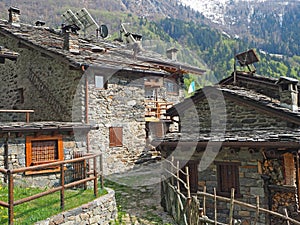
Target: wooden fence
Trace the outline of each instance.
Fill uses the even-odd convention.
[[[183,171],[179,166],[179,162],[174,163],[174,159],[172,157],[172,161],[164,160],[164,174],[166,174],[162,176],[162,194],[163,198],[162,201],[162,205],[167,212],[172,216],[177,224],[184,225],[188,225],[197,224],[198,220],[198,213],[199,203],[196,197],[191,197],[189,181],[189,171],[187,166]],[[181,176],[185,177],[184,180],[179,177]]]
[[[229,221],[228,225],[234,225],[234,217],[233,219],[234,211],[234,206],[237,205],[244,208],[255,212],[255,216],[252,221],[251,225],[255,225],[259,224],[259,218],[260,214],[263,214],[267,216],[272,215],[281,219],[285,221],[287,225],[293,224],[298,225],[300,225],[300,221],[298,221],[294,219],[289,217],[287,212],[285,209],[285,215],[281,214],[280,213],[268,210],[259,206],[259,196],[256,197],[256,205],[252,205],[244,202],[239,201],[234,199],[234,193],[235,191],[232,187],[231,192],[231,197],[229,198],[224,197],[216,195],[216,190],[214,187],[214,194],[210,194],[206,192],[206,188],[205,186],[203,192],[198,192],[197,194],[199,198],[202,198],[202,202],[203,212],[204,216],[206,213],[206,199],[209,198],[213,199],[214,203],[214,218],[212,219],[205,217],[200,218],[204,225],[206,223],[205,222],[209,224],[224,224],[220,222],[217,222],[217,201],[222,201],[226,202],[230,204],[229,211],[228,219]]]
[[[8,202],[0,201],[0,206],[8,208],[8,219],[9,225],[13,225],[14,216],[14,206],[16,206],[36,199],[53,193],[59,191],[60,191],[60,206],[63,211],[65,204],[65,196],[64,192],[66,188],[74,187],[80,184],[85,184],[84,186],[86,187],[86,183],[93,180],[93,188],[95,197],[99,196],[98,195],[98,177],[101,176],[101,186],[103,189],[103,173],[102,154],[89,154],[82,157],[77,158],[69,160],[62,161],[35,166],[20,168],[10,170],[0,168],[0,172],[4,174],[7,178],[8,184]],[[27,197],[22,199],[14,200],[14,175],[19,173],[23,173],[28,171],[42,170],[51,167],[60,167],[60,186],[45,191],[32,196]],[[87,173],[87,176],[73,182],[66,184],[65,181],[65,164],[75,164],[79,162],[88,162],[92,159],[92,163],[89,164],[93,166],[91,167]],[[97,166],[99,164],[99,172]]]
[[[177,224],[182,225],[204,225],[208,224],[221,225],[233,225],[238,224],[234,219],[234,212],[235,204],[241,208],[244,208],[250,211],[254,211],[255,215],[251,223],[251,225],[263,224],[259,220],[260,215],[263,214],[266,216],[270,215],[275,216],[286,221],[286,225],[300,225],[300,222],[288,216],[287,211],[285,211],[285,215],[259,207],[259,196],[256,197],[256,204],[252,205],[247,203],[236,200],[234,194],[234,189],[231,190],[231,197],[229,198],[216,195],[216,190],[214,187],[214,193],[212,194],[206,192],[206,186],[202,192],[198,191],[196,196],[191,196],[189,182],[189,171],[187,166],[184,170],[180,169],[178,160],[175,164],[174,157],[170,161],[164,158],[163,170],[164,168],[164,174],[162,177],[162,188],[161,192],[162,196],[162,205],[167,212],[172,216]],[[218,222],[218,201],[223,201],[229,203],[229,208],[228,223]],[[206,208],[208,198],[213,199],[213,212],[214,218],[209,218],[206,216],[207,206]],[[199,200],[202,200],[201,208],[204,212],[200,216],[200,204]],[[184,176],[184,179],[180,178]]]

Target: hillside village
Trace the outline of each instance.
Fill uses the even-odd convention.
[[[300,120],[298,107],[300,102],[297,79],[282,76],[278,79],[256,74],[251,65],[259,60],[254,51],[248,51],[235,57],[243,70],[236,69],[219,83],[196,90],[191,97],[186,98],[184,94],[184,75],[202,76],[206,70],[176,60],[178,49],[171,48],[163,55],[144,50],[141,44],[142,36],[126,30],[124,26],[120,25],[120,39],[112,41],[106,39],[106,27],[99,25],[92,36],[85,36],[86,24],[73,21],[76,17],[94,23],[85,7],[74,17],[70,16],[59,29],[47,27],[43,21],[36,21],[32,24],[22,24],[21,8],[9,7],[7,20],[0,20],[0,65],[1,69],[0,116],[0,171],[1,185],[10,187],[8,203],[0,199],[0,206],[8,208],[8,224],[14,224],[14,206],[23,202],[13,200],[13,187],[30,187],[55,188],[59,191],[81,184],[92,186],[96,191],[98,181],[115,174],[126,177],[133,169],[149,165],[159,170],[164,162],[171,159],[181,168],[187,168],[187,174],[178,171],[176,178],[187,185],[181,185],[168,176],[162,184],[161,201],[163,208],[175,218],[174,213],[181,208],[168,202],[169,197],[181,193],[188,200],[184,203],[187,208],[191,199],[196,199],[196,207],[184,210],[178,224],[203,224],[197,212],[204,207],[207,218],[216,218],[215,208],[219,222],[230,225],[235,221],[245,225],[255,220],[256,224],[284,224],[286,219],[292,222],[299,220],[299,135]],[[43,224],[111,224],[117,216],[117,209],[113,190],[109,189],[108,197],[56,217],[47,219]],[[227,202],[204,201],[199,193],[205,191],[227,197],[234,193],[235,200],[253,204],[284,216],[272,215],[249,210],[236,206],[232,212]],[[173,184],[174,193],[164,185]],[[156,174],[158,181],[162,174]],[[85,163],[78,163],[81,158]],[[93,185],[87,181],[94,181]]]

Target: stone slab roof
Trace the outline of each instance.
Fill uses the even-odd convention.
[[[168,134],[162,139],[156,139],[155,142],[207,142],[211,141],[218,142],[288,142],[300,143],[300,131],[299,127],[300,123],[300,111],[293,111],[287,108],[281,106],[279,100],[270,97],[242,87],[231,85],[217,85],[212,87],[205,87],[199,90],[191,97],[167,110],[167,114],[173,116],[181,115],[189,108],[194,104],[201,104],[201,101],[207,98],[205,94],[212,93],[219,91],[223,94],[224,98],[227,98],[241,104],[247,105],[264,113],[267,113],[272,116],[280,118],[284,121],[287,121],[295,124],[294,128],[289,128],[281,129],[277,127],[269,127],[257,129],[251,129],[243,128],[226,130],[225,132],[214,130],[215,131],[207,130],[201,130],[199,134],[187,133],[172,133]]]
[[[13,132],[30,132],[49,131],[65,131],[84,130],[88,131],[90,130],[99,129],[96,127],[88,124],[72,122],[60,122],[48,121],[46,122],[32,122],[28,123],[24,122],[1,122],[0,125],[0,133]]]
[[[161,73],[177,72],[182,74],[187,73],[203,74],[205,71],[197,67],[170,60],[168,58],[153,52],[145,51],[139,52],[135,58],[133,55],[133,50],[129,49],[126,44],[115,41],[113,42],[102,39],[96,40],[79,38],[79,54],[75,54],[63,49],[64,39],[61,30],[57,30],[47,27],[22,24],[19,26],[13,26],[5,20],[0,20],[0,34],[17,39],[19,43],[38,50],[53,57],[57,57],[77,68],[79,68],[83,65],[106,66],[126,70],[150,71]]]
[[[168,133],[165,137],[161,138],[156,138],[154,142],[180,142],[184,143],[189,142],[270,142],[268,143],[277,142],[291,142],[300,143],[300,129],[281,129],[268,127],[267,129],[257,129],[253,130],[253,129],[226,130],[224,133],[219,131],[203,130],[198,134],[190,133]]]
[[[239,101],[255,108],[267,111],[271,113],[275,116],[278,116],[286,120],[289,120],[300,125],[300,111],[293,111],[280,105],[279,99],[274,99],[272,98],[257,92],[253,90],[245,89],[247,88],[231,85],[225,85],[221,86],[217,85],[213,86],[205,87],[197,91],[190,99],[184,101],[176,105],[167,111],[167,115],[178,115],[178,111],[183,112],[191,106],[191,104],[196,104],[202,100],[206,98],[204,92],[207,93],[211,92],[212,93],[216,91],[221,91],[225,98],[227,97],[234,100]]]

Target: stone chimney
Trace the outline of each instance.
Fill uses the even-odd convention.
[[[78,26],[74,25],[67,25],[69,26],[64,26],[63,25],[62,30],[64,41],[63,49],[66,50],[67,50],[74,54],[80,54],[79,47],[79,36],[77,32],[80,28]]]
[[[14,7],[11,7],[8,9],[9,13],[9,21],[8,19],[9,23],[10,23],[14,26],[15,26],[19,27],[20,25],[20,10],[18,8]]]
[[[298,111],[298,92],[297,88],[298,80],[293,78],[285,77],[280,77],[278,81],[275,83],[279,86],[280,104],[282,106],[290,109],[293,111]]]
[[[177,60],[177,57],[178,49],[174,48],[171,48],[167,50],[166,53],[168,58],[175,61]]]

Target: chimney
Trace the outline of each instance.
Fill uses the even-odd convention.
[[[11,7],[8,9],[9,13],[9,23],[10,23],[14,26],[20,27],[20,10],[18,8],[14,7]]]
[[[280,77],[278,81],[275,83],[279,86],[280,104],[280,105],[287,108],[292,110],[293,111],[298,111],[298,92],[297,88],[298,80],[293,78],[285,77]]]
[[[167,50],[166,53],[168,58],[175,61],[177,60],[177,55],[178,49],[174,48],[171,48]]]
[[[78,26],[74,25],[68,25],[62,27],[62,30],[64,41],[63,49],[66,50],[67,50],[74,54],[80,54],[79,47],[79,36],[77,32],[80,28]]]

